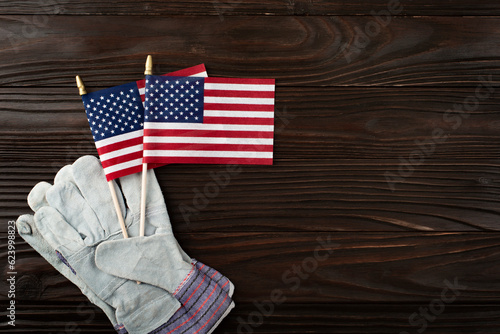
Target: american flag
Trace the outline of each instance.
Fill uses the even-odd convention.
[[[82,98],[96,147],[108,181],[127,175],[142,171],[143,145],[143,129],[145,80],[130,83],[86,94]],[[205,66],[201,64],[190,68],[170,73],[165,75],[207,77]],[[151,164],[149,168],[157,167],[162,164]]]
[[[227,164],[259,164],[270,165],[273,161],[274,107],[275,81],[270,79],[208,78],[196,77],[146,76],[146,88],[144,125],[144,163],[204,163]]]

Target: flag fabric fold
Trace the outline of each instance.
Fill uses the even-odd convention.
[[[180,163],[249,164],[272,165],[273,159],[275,79],[214,78],[208,77],[146,76],[143,151],[143,162],[161,164]]]
[[[134,82],[82,95],[82,99],[96,147],[108,181],[142,171],[143,151],[144,102],[145,80]],[[165,75],[207,77],[205,66],[201,64],[190,68],[170,73]],[[155,168],[163,164],[150,164],[148,168]]]

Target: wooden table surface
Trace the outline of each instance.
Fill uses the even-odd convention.
[[[96,152],[73,76],[82,75],[89,91],[141,79],[147,54],[153,54],[158,75],[205,62],[209,76],[277,78],[274,166],[244,166],[211,196],[203,195],[215,176],[227,170],[224,165],[171,165],[156,169],[179,242],[190,255],[220,270],[234,282],[236,307],[214,333],[500,333],[500,3],[496,0],[465,1],[397,0],[348,1],[290,0],[111,1],[26,0],[0,2],[0,206],[2,331],[14,333],[114,333],[106,317],[26,243],[16,237],[16,327],[7,325],[8,279],[7,248],[8,222],[30,211],[25,201],[29,191],[38,181],[51,181],[58,169],[81,156]]]

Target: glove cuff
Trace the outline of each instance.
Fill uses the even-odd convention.
[[[194,260],[192,264],[192,269],[185,279],[179,286],[174,293],[174,297],[183,305],[167,322],[148,334],[165,334],[179,331],[188,333],[207,334],[211,332],[230,311],[234,307],[234,303],[224,290],[229,284],[229,280],[220,286],[205,273],[197,269],[197,262]]]
[[[218,285],[222,287],[223,291],[228,294],[231,299],[234,292],[234,286],[232,282],[225,276],[213,268],[198,261],[193,258],[191,261],[196,266],[198,270],[207,275],[213,281]]]

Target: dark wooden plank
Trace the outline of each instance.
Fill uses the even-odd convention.
[[[0,17],[0,39],[5,40],[5,46],[0,52],[0,86],[74,86],[74,75],[78,73],[83,76],[89,86],[111,86],[134,80],[143,73],[145,56],[151,52],[159,65],[154,71],[160,73],[204,62],[212,76],[262,77],[277,78],[278,85],[325,86],[406,86],[410,85],[449,86],[476,86],[480,75],[492,75],[495,83],[500,83],[500,18],[491,17],[395,17],[387,27],[373,30],[372,37],[360,38],[359,30],[369,29],[374,21],[369,17],[283,17],[271,16],[229,17],[220,23],[219,17],[148,17],[98,16],[49,16],[45,25],[38,26],[26,21],[27,16],[13,16]]]
[[[405,331],[416,334],[423,324],[411,325],[408,319],[414,312],[418,313],[422,304],[340,304],[336,303],[322,304],[285,304],[276,305],[271,315],[260,318],[255,304],[239,303],[236,307],[213,333],[217,334],[268,333],[325,333],[349,334],[356,333],[398,333]],[[15,328],[10,329],[9,333],[67,333],[70,329],[75,333],[85,334],[104,333],[116,333],[111,327],[108,320],[101,311],[86,301],[71,303],[51,302],[44,304],[37,302],[24,302],[19,310]],[[480,304],[462,305],[454,303],[446,306],[442,313],[436,317],[430,313],[425,333],[445,334],[468,333],[497,333],[500,325],[500,313],[498,304]],[[272,309],[266,305],[267,310]]]
[[[269,300],[273,290],[280,290],[288,303],[428,303],[439,296],[449,284],[457,286],[457,303],[495,303],[500,297],[500,283],[497,278],[500,270],[500,233],[331,233],[241,233],[176,233],[179,242],[189,255],[219,270],[232,280],[236,288],[235,299],[236,303]],[[28,245],[19,236],[16,240],[17,299],[20,305],[25,300],[56,301],[84,301],[80,291],[56,271]],[[0,299],[6,300],[7,283],[4,279],[0,284]],[[6,258],[5,241],[1,247],[1,257]],[[0,266],[7,271],[5,260]]]
[[[386,0],[373,0],[368,3],[361,0],[345,2],[341,1],[311,0],[274,0],[270,1],[258,0],[246,1],[236,0],[160,1],[149,1],[138,6],[137,1],[123,0],[110,2],[53,0],[4,1],[0,2],[0,11],[5,14],[36,14],[40,15],[53,14],[76,15],[217,15],[221,17],[237,15],[372,15],[372,11],[378,13],[384,10],[389,11],[393,14],[412,15],[500,15],[500,6],[496,0],[483,0],[472,3],[465,0],[455,0],[451,2],[437,2],[429,0],[406,0],[390,2]]]
[[[228,184],[219,187],[217,196],[203,195],[214,181],[213,175],[226,173],[224,166],[176,165],[162,167],[157,170],[170,212],[177,231],[196,231],[349,230],[379,231],[424,230],[446,231],[499,230],[498,129],[497,113],[500,103],[497,93],[485,100],[454,130],[453,125],[443,120],[447,109],[474,95],[474,89],[460,88],[437,90],[430,88],[282,88],[277,91],[277,104],[274,166],[242,166],[241,172],[231,176]],[[14,219],[23,212],[29,212],[26,202],[27,193],[39,181],[51,181],[58,169],[83,155],[96,153],[81,103],[73,88],[39,88],[33,89],[5,88],[0,90],[0,123],[6,124],[0,132],[0,219]],[[416,142],[432,141],[432,131],[437,128],[445,129],[450,138],[435,145],[434,152],[425,155],[425,159],[411,171],[406,163],[413,151],[424,152]]]

